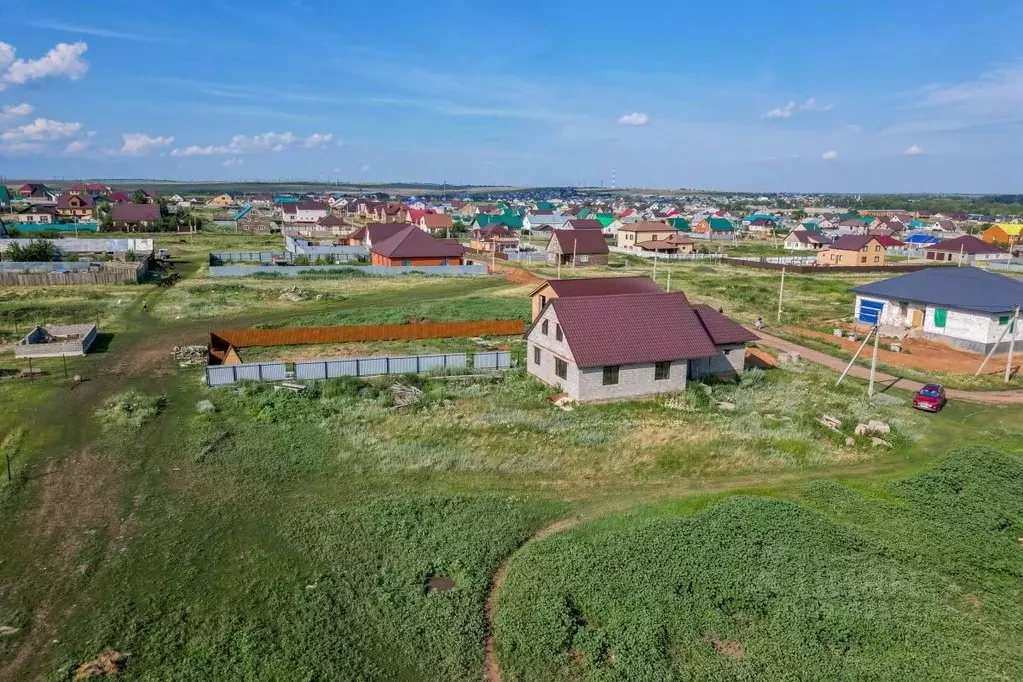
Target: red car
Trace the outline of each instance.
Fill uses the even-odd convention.
[[[913,403],[913,408],[934,412],[938,412],[944,407],[947,402],[945,391],[942,386],[935,384],[927,384],[915,393]]]

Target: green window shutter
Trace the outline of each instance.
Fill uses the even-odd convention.
[[[939,308],[935,308],[934,315],[934,323],[935,327],[939,328],[943,328],[946,326],[947,316],[947,309]]]

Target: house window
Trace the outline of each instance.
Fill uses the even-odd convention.
[[[533,358],[534,364],[539,365],[541,364],[541,348],[534,346],[533,354]]]
[[[879,245],[878,245],[874,247],[875,252],[881,250],[881,246]]]
[[[542,334],[547,335],[549,335],[549,322],[548,320],[544,320],[541,326],[541,330]]]
[[[656,362],[655,364],[654,381],[668,380],[670,377],[671,361]]]
[[[861,257],[860,262],[862,263],[866,263],[867,261],[867,257],[863,256],[865,257]]]
[[[445,257],[446,258],[442,258],[442,260],[441,265],[446,266],[450,265],[449,264],[449,258]]]
[[[555,327],[556,331],[555,332],[556,340],[558,341],[562,341],[564,337],[563,336],[563,332],[561,326],[560,328],[560,324],[556,324]]]
[[[874,256],[873,258],[873,262],[878,264],[880,259],[879,256]]]
[[[555,358],[555,375],[562,379],[567,379],[567,362],[559,358]]]
[[[402,258],[402,266],[408,267],[409,265],[410,267],[410,261],[408,258],[404,258],[403,260]]]
[[[939,308],[935,308],[934,313],[934,326],[937,328],[943,328],[946,326],[947,318],[947,309]]]
[[[607,386],[610,385],[617,385],[619,381],[620,366],[603,366],[603,385]]]

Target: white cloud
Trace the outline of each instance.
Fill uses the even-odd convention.
[[[141,133],[122,133],[123,145],[119,151],[111,152],[117,154],[134,156],[146,154],[150,151],[159,147],[168,146],[173,143],[175,137],[154,137]]]
[[[41,144],[28,142],[20,142],[12,144],[6,144],[0,145],[0,153],[13,154],[26,154],[38,151],[43,148]]]
[[[363,164],[360,169],[360,173],[365,173],[369,171],[371,167],[367,164]]]
[[[227,145],[192,146],[172,150],[169,155],[179,157],[219,155],[235,155],[265,152],[281,152],[299,142],[306,147],[312,147],[328,143],[333,139],[333,134],[321,134],[315,133],[304,138],[298,138],[291,131],[283,133],[275,133],[271,132],[253,136],[239,135],[233,136]]]
[[[333,138],[333,134],[316,134],[314,133],[306,138],[303,143],[303,147],[310,148],[329,144]]]
[[[618,124],[629,126],[646,126],[649,122],[649,118],[647,114],[639,112],[635,112],[624,115],[618,119]]]
[[[923,149],[916,145],[912,145],[904,151],[904,155],[919,155],[923,153]]]
[[[10,85],[20,85],[30,81],[48,77],[63,76],[75,80],[82,78],[88,70],[88,64],[80,58],[89,49],[85,42],[77,42],[72,44],[60,43],[53,47],[42,58],[31,60],[15,59],[16,49],[11,45],[0,41],[0,92]]]
[[[13,105],[4,105],[0,111],[0,121],[7,120],[19,117],[31,115],[34,111],[34,107],[30,104],[24,103],[25,104]]]
[[[224,168],[229,168],[239,166],[243,164],[244,160],[238,157],[233,157],[228,159],[222,164]]]
[[[763,117],[766,118],[787,118],[791,117],[795,110],[797,104],[793,101],[791,101],[783,107],[777,108],[766,113]]]
[[[790,101],[782,107],[774,109],[764,114],[762,118],[789,118],[796,113],[807,111],[812,111],[825,112],[833,109],[833,104],[819,104],[814,97],[810,97],[804,103],[798,103],[794,100]]]
[[[73,136],[81,130],[81,123],[75,122],[60,122],[42,118],[38,118],[33,122],[7,130],[0,137],[4,141],[13,143],[39,141],[49,141]]]
[[[90,146],[90,142],[86,140],[78,140],[69,143],[64,150],[64,154],[72,154],[81,152],[85,150]]]
[[[826,160],[830,160],[838,158],[838,152],[834,150],[830,150],[823,153],[821,158]]]

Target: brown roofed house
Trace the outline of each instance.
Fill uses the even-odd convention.
[[[663,222],[649,221],[642,221],[623,225],[618,229],[616,247],[639,251],[638,244],[656,240],[663,240],[679,233],[675,228]]]
[[[682,292],[565,297],[549,300],[526,332],[528,371],[542,382],[557,387],[576,400],[603,400],[644,397],[661,393],[684,391],[688,380],[718,375],[735,376],[742,371],[745,359],[745,343],[757,337],[719,312],[705,306],[693,307]]]
[[[111,205],[111,219],[114,227],[129,230],[149,227],[161,219],[161,207],[157,204],[145,204],[123,203]]]
[[[645,293],[661,293],[660,287],[647,276],[610,276],[604,277],[561,279],[547,280],[530,293],[532,304],[532,320],[536,318],[548,301],[561,297],[600,296]]]
[[[858,267],[870,267],[883,266],[885,262],[886,249],[878,240],[876,236],[868,234],[864,235],[848,235],[840,237],[824,250],[818,251],[815,264],[823,266]]]
[[[370,249],[372,264],[376,266],[438,266],[461,265],[464,248],[459,243],[436,239],[414,225],[406,225],[400,232],[380,242],[374,242]]]
[[[447,214],[427,213],[419,219],[418,225],[420,228],[432,234],[438,232],[450,230],[453,226],[453,220],[451,216]]]
[[[584,230],[561,229],[552,231],[552,237],[546,248],[549,263],[556,263],[578,265],[607,265],[610,251],[601,230]]]
[[[1011,260],[1011,253],[995,245],[990,244],[975,236],[967,235],[943,241],[925,248],[925,256],[926,260],[966,263],[997,261],[1003,261],[1007,262]]]

